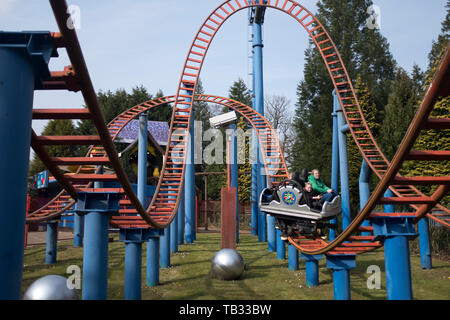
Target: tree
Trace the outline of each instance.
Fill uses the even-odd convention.
[[[372,95],[373,102],[376,107],[375,118],[377,123],[381,123],[383,116],[383,108],[386,104],[389,93],[390,80],[393,79],[395,62],[389,50],[389,46],[386,40],[377,29],[367,29],[366,22],[368,17],[367,10],[373,1],[368,0],[354,0],[343,2],[339,0],[320,0],[317,5],[318,9],[317,17],[327,30],[337,47],[350,78],[354,81],[359,73]],[[334,88],[320,52],[314,46],[310,39],[310,46],[305,52],[305,64],[303,78],[297,88],[297,98],[294,125],[296,134],[293,149],[294,155],[293,170],[316,167],[321,170],[324,179],[329,181],[331,168],[332,110],[333,100],[331,92]]]
[[[265,99],[265,117],[269,123],[278,135],[279,140],[281,149],[286,161],[286,164],[289,168],[289,165],[292,161],[291,157],[292,155],[292,147],[294,139],[293,124],[292,117],[293,119],[293,114],[289,108],[290,102],[286,97],[277,95],[268,95]]]
[[[395,79],[392,81],[391,92],[388,102],[385,109],[385,117],[380,130],[380,144],[384,154],[388,159],[392,159],[406,132],[417,109],[419,96],[415,88],[416,86],[405,70],[401,68],[397,68],[395,75]]]

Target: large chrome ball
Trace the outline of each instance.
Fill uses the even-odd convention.
[[[235,280],[239,278],[242,274],[244,270],[244,261],[241,255],[234,249],[225,248],[218,251],[214,256],[212,260],[211,270],[213,277],[223,280]]]
[[[77,289],[69,289],[67,285],[67,278],[57,275],[48,275],[38,279],[31,284],[26,291],[23,297],[24,300],[79,300]]]

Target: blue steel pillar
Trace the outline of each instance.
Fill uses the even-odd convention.
[[[184,186],[185,200],[185,239],[186,243],[193,243],[195,239],[195,171],[194,154],[195,150],[194,131],[194,110],[191,110],[192,115],[190,121],[190,125],[188,147],[185,169],[185,182]],[[193,90],[185,90],[185,95],[193,95]],[[183,86],[190,87],[186,82]],[[186,98],[186,101],[190,101],[190,98]],[[193,109],[193,103],[192,106]]]
[[[323,257],[323,255],[309,255],[301,253],[301,259],[302,259],[306,261],[305,266],[306,264],[306,286],[310,287],[314,287],[319,285],[319,262]]]
[[[170,233],[171,231],[170,227],[168,227],[163,230],[163,234],[160,238],[160,267],[163,268],[168,268],[170,265],[170,241],[171,237]]]
[[[429,225],[428,218],[424,217],[418,221],[418,226],[419,240],[420,252],[421,264],[423,269],[430,269],[432,268],[432,264],[431,249],[429,235]]]
[[[367,163],[364,158],[362,161],[360,174],[359,181],[359,186],[360,208],[360,212],[362,209],[366,204],[370,196],[370,180],[371,168]],[[363,227],[368,227],[370,226],[370,222],[369,220],[365,220],[362,224]],[[362,236],[367,236],[371,234],[370,232],[362,232]]]
[[[267,232],[268,248],[268,252],[274,252],[276,251],[277,239],[277,229],[275,229],[275,217],[271,216],[272,215],[267,215]]]
[[[356,268],[356,255],[352,254],[347,255],[327,255],[327,260],[326,264],[327,268],[333,270],[333,278],[334,300],[350,300],[351,296],[350,283],[350,270]]]
[[[236,243],[239,243],[239,204],[238,181],[238,159],[237,136],[237,124],[230,124],[228,128],[232,130],[232,137],[230,147],[230,155],[231,161],[230,165],[231,173],[231,187],[236,189]]]
[[[78,214],[85,214],[84,221],[84,238],[83,261],[82,294],[82,300],[103,300],[107,299],[108,254],[108,236],[109,216],[113,213],[117,213],[119,206],[119,194],[112,192],[97,193],[95,192],[80,192],[76,205],[75,210]]]
[[[142,253],[142,239],[139,237],[133,238],[135,237],[128,235],[133,233],[133,229],[120,231],[120,238],[125,244],[125,287],[124,296],[126,300],[141,300],[141,285]],[[139,116],[138,156],[137,196],[139,200],[145,207],[147,178],[147,146],[148,136],[147,125],[148,127],[147,113],[143,112]],[[151,255],[147,254],[147,265],[152,262]]]
[[[385,205],[385,213],[378,216],[372,219],[372,223],[375,237],[374,241],[384,241],[385,263],[387,298],[389,300],[412,300],[413,298],[411,279],[411,271],[409,251],[409,240],[417,235],[414,228],[413,217],[409,216],[399,216],[393,217],[388,214],[390,212],[395,212],[392,205]],[[388,189],[384,197],[392,196],[392,192]]]
[[[332,165],[331,184],[331,188],[335,190],[336,193],[339,193],[339,132],[339,124],[337,115],[337,111],[340,107],[340,105],[336,95],[335,94],[335,90],[333,90],[333,111],[332,115],[333,121],[332,147]],[[329,229],[329,240],[331,241],[335,239],[336,233],[335,229]],[[334,218],[329,221],[333,224],[337,224],[337,218]]]
[[[26,206],[27,182],[29,159],[33,97],[33,90],[40,85],[40,79],[49,77],[48,63],[54,49],[49,32],[33,33],[11,32],[0,32],[0,149],[3,153],[0,162],[0,202],[2,206],[0,213],[1,226],[0,233],[0,300],[11,299],[20,299],[21,293]]]
[[[287,259],[286,258],[286,246],[285,242],[281,240],[281,231],[280,229],[276,229],[276,240],[277,254],[277,258],[281,260]]]
[[[184,244],[185,230],[185,205],[184,196],[185,192],[183,187],[183,190],[181,194],[181,197],[177,215],[178,221],[178,231],[177,235],[178,241],[178,245],[180,245]]]
[[[73,245],[76,247],[82,247],[83,245],[83,228],[84,220],[83,216],[79,215],[76,213],[74,213],[74,232],[73,230],[74,236],[74,241]]]
[[[177,216],[174,219],[170,225],[170,251],[171,253],[175,253],[178,252],[178,215],[180,214],[178,210]]]
[[[47,222],[47,229],[46,250],[46,264],[52,264],[56,263],[57,259],[57,240],[58,226],[59,220],[55,220],[57,221],[51,221]]]
[[[299,268],[299,253],[297,249],[291,244],[289,244],[288,247],[288,262],[289,270],[291,271],[298,270]]]
[[[342,230],[345,230],[351,222],[350,209],[350,200],[349,187],[348,168],[347,145],[347,139],[346,132],[348,132],[348,126],[341,106],[338,100],[338,98],[335,92],[333,92],[334,97],[336,106],[337,106],[336,111],[338,119],[339,129],[338,135],[339,145],[339,165],[341,193],[342,213]]]
[[[259,23],[255,21],[252,23],[253,29],[253,60],[254,68],[253,72],[254,76],[254,90],[255,102],[254,109],[262,115],[264,115],[264,101],[263,78],[263,53],[262,30],[262,22]],[[253,135],[254,147],[252,151],[254,160],[257,162],[252,165],[252,185],[256,187],[255,207],[258,213],[258,238],[259,242],[263,242],[267,241],[267,232],[266,215],[259,210],[258,204],[259,196],[265,186],[265,173],[263,173],[263,168],[261,164],[261,157],[259,144],[257,142],[256,131]],[[253,183],[254,179],[257,183]]]

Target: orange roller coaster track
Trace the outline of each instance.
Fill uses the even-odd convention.
[[[434,119],[429,116],[438,97],[448,95],[449,72],[448,68],[450,56],[448,49],[420,107],[392,162],[388,161],[376,143],[366,123],[349,77],[337,48],[320,22],[305,8],[296,2],[289,0],[250,3],[245,0],[227,0],[209,15],[196,35],[186,58],[176,95],[170,99],[174,104],[168,141],[162,171],[156,191],[148,210],[139,202],[119,161],[112,140],[124,123],[158,102],[148,102],[132,108],[114,120],[116,125],[106,126],[103,119],[75,31],[67,29],[66,22],[69,17],[65,1],[50,0],[61,34],[54,34],[55,44],[67,50],[72,66],[54,76],[57,86],[52,84],[52,78],[48,83],[48,89],[81,90],[89,112],[77,110],[68,111],[61,110],[47,114],[49,118],[63,117],[66,111],[69,117],[93,120],[99,136],[57,137],[40,137],[33,135],[32,146],[68,193],[57,197],[44,207],[28,216],[30,222],[57,216],[75,202],[77,188],[87,188],[95,180],[119,180],[127,199],[121,203],[133,207],[117,218],[117,225],[165,228],[175,218],[182,189],[193,103],[195,99],[194,93],[207,50],[215,35],[225,21],[236,12],[251,7],[265,7],[279,10],[291,16],[307,31],[323,58],[341,105],[352,136],[362,155],[380,181],[366,205],[350,224],[336,239],[329,243],[321,239],[297,237],[288,240],[305,254],[342,253],[361,253],[380,247],[381,243],[373,242],[373,236],[360,236],[355,233],[372,231],[371,227],[360,227],[363,221],[385,213],[372,212],[377,204],[409,204],[415,211],[406,215],[416,216],[416,221],[426,215],[448,227],[449,210],[438,203],[448,192],[450,177],[401,177],[398,172],[405,160],[448,160],[448,150],[411,150],[421,130],[448,130],[450,122],[448,118]],[[94,145],[91,149],[91,157],[71,159],[49,157],[42,146],[48,144],[83,144]],[[82,167],[72,176],[63,175],[58,168],[60,163],[95,164],[109,163],[116,175],[82,174]],[[234,110],[241,111],[258,131],[260,142],[275,142],[276,138],[261,116],[246,106],[240,106]],[[277,173],[271,173],[272,163],[264,161],[269,183],[275,183],[287,175],[282,154],[275,152],[280,166]],[[430,196],[426,196],[417,189],[416,185],[438,185],[436,191]],[[388,199],[382,196],[389,187],[397,197]],[[35,118],[46,116],[45,111],[36,111]],[[139,220],[134,216],[125,218],[127,213],[140,214]],[[178,150],[174,157],[173,142]],[[230,102],[229,107],[233,107],[236,102]],[[215,97],[217,103],[223,98]],[[276,142],[267,145],[276,147]],[[134,220],[142,221],[133,225]],[[275,151],[271,148],[267,154]]]

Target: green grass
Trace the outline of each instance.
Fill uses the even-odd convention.
[[[300,270],[289,272],[287,260],[278,260],[276,254],[267,252],[267,243],[259,243],[256,237],[241,233],[238,248],[246,263],[246,270],[241,280],[231,281],[221,281],[212,278],[210,274],[210,263],[214,253],[220,249],[220,234],[199,233],[194,244],[179,245],[179,252],[171,255],[171,267],[160,270],[160,285],[156,287],[145,286],[146,264],[146,245],[143,246],[142,287],[142,298],[171,300],[186,299],[228,299],[239,300],[243,299],[320,300],[333,299],[333,291],[332,272],[326,268],[324,259],[319,262],[319,286],[312,288],[305,287],[305,261],[300,261]],[[360,255],[356,259],[357,267],[351,271],[351,299],[386,299],[386,285],[384,271],[384,255],[383,248],[373,252]],[[82,248],[74,248],[71,241],[58,242],[58,262],[54,265],[45,265],[45,246],[32,246],[25,250],[24,264],[23,291],[37,278],[50,274],[58,274],[67,277],[66,268],[70,265],[79,265],[82,269]],[[422,270],[419,256],[411,256],[411,267],[414,299],[434,299],[445,300],[450,299],[450,263],[433,259],[433,270]],[[109,245],[108,299],[124,299],[124,244],[116,241]],[[382,270],[381,289],[368,290],[366,283],[370,274],[366,273],[368,265],[378,265]]]

